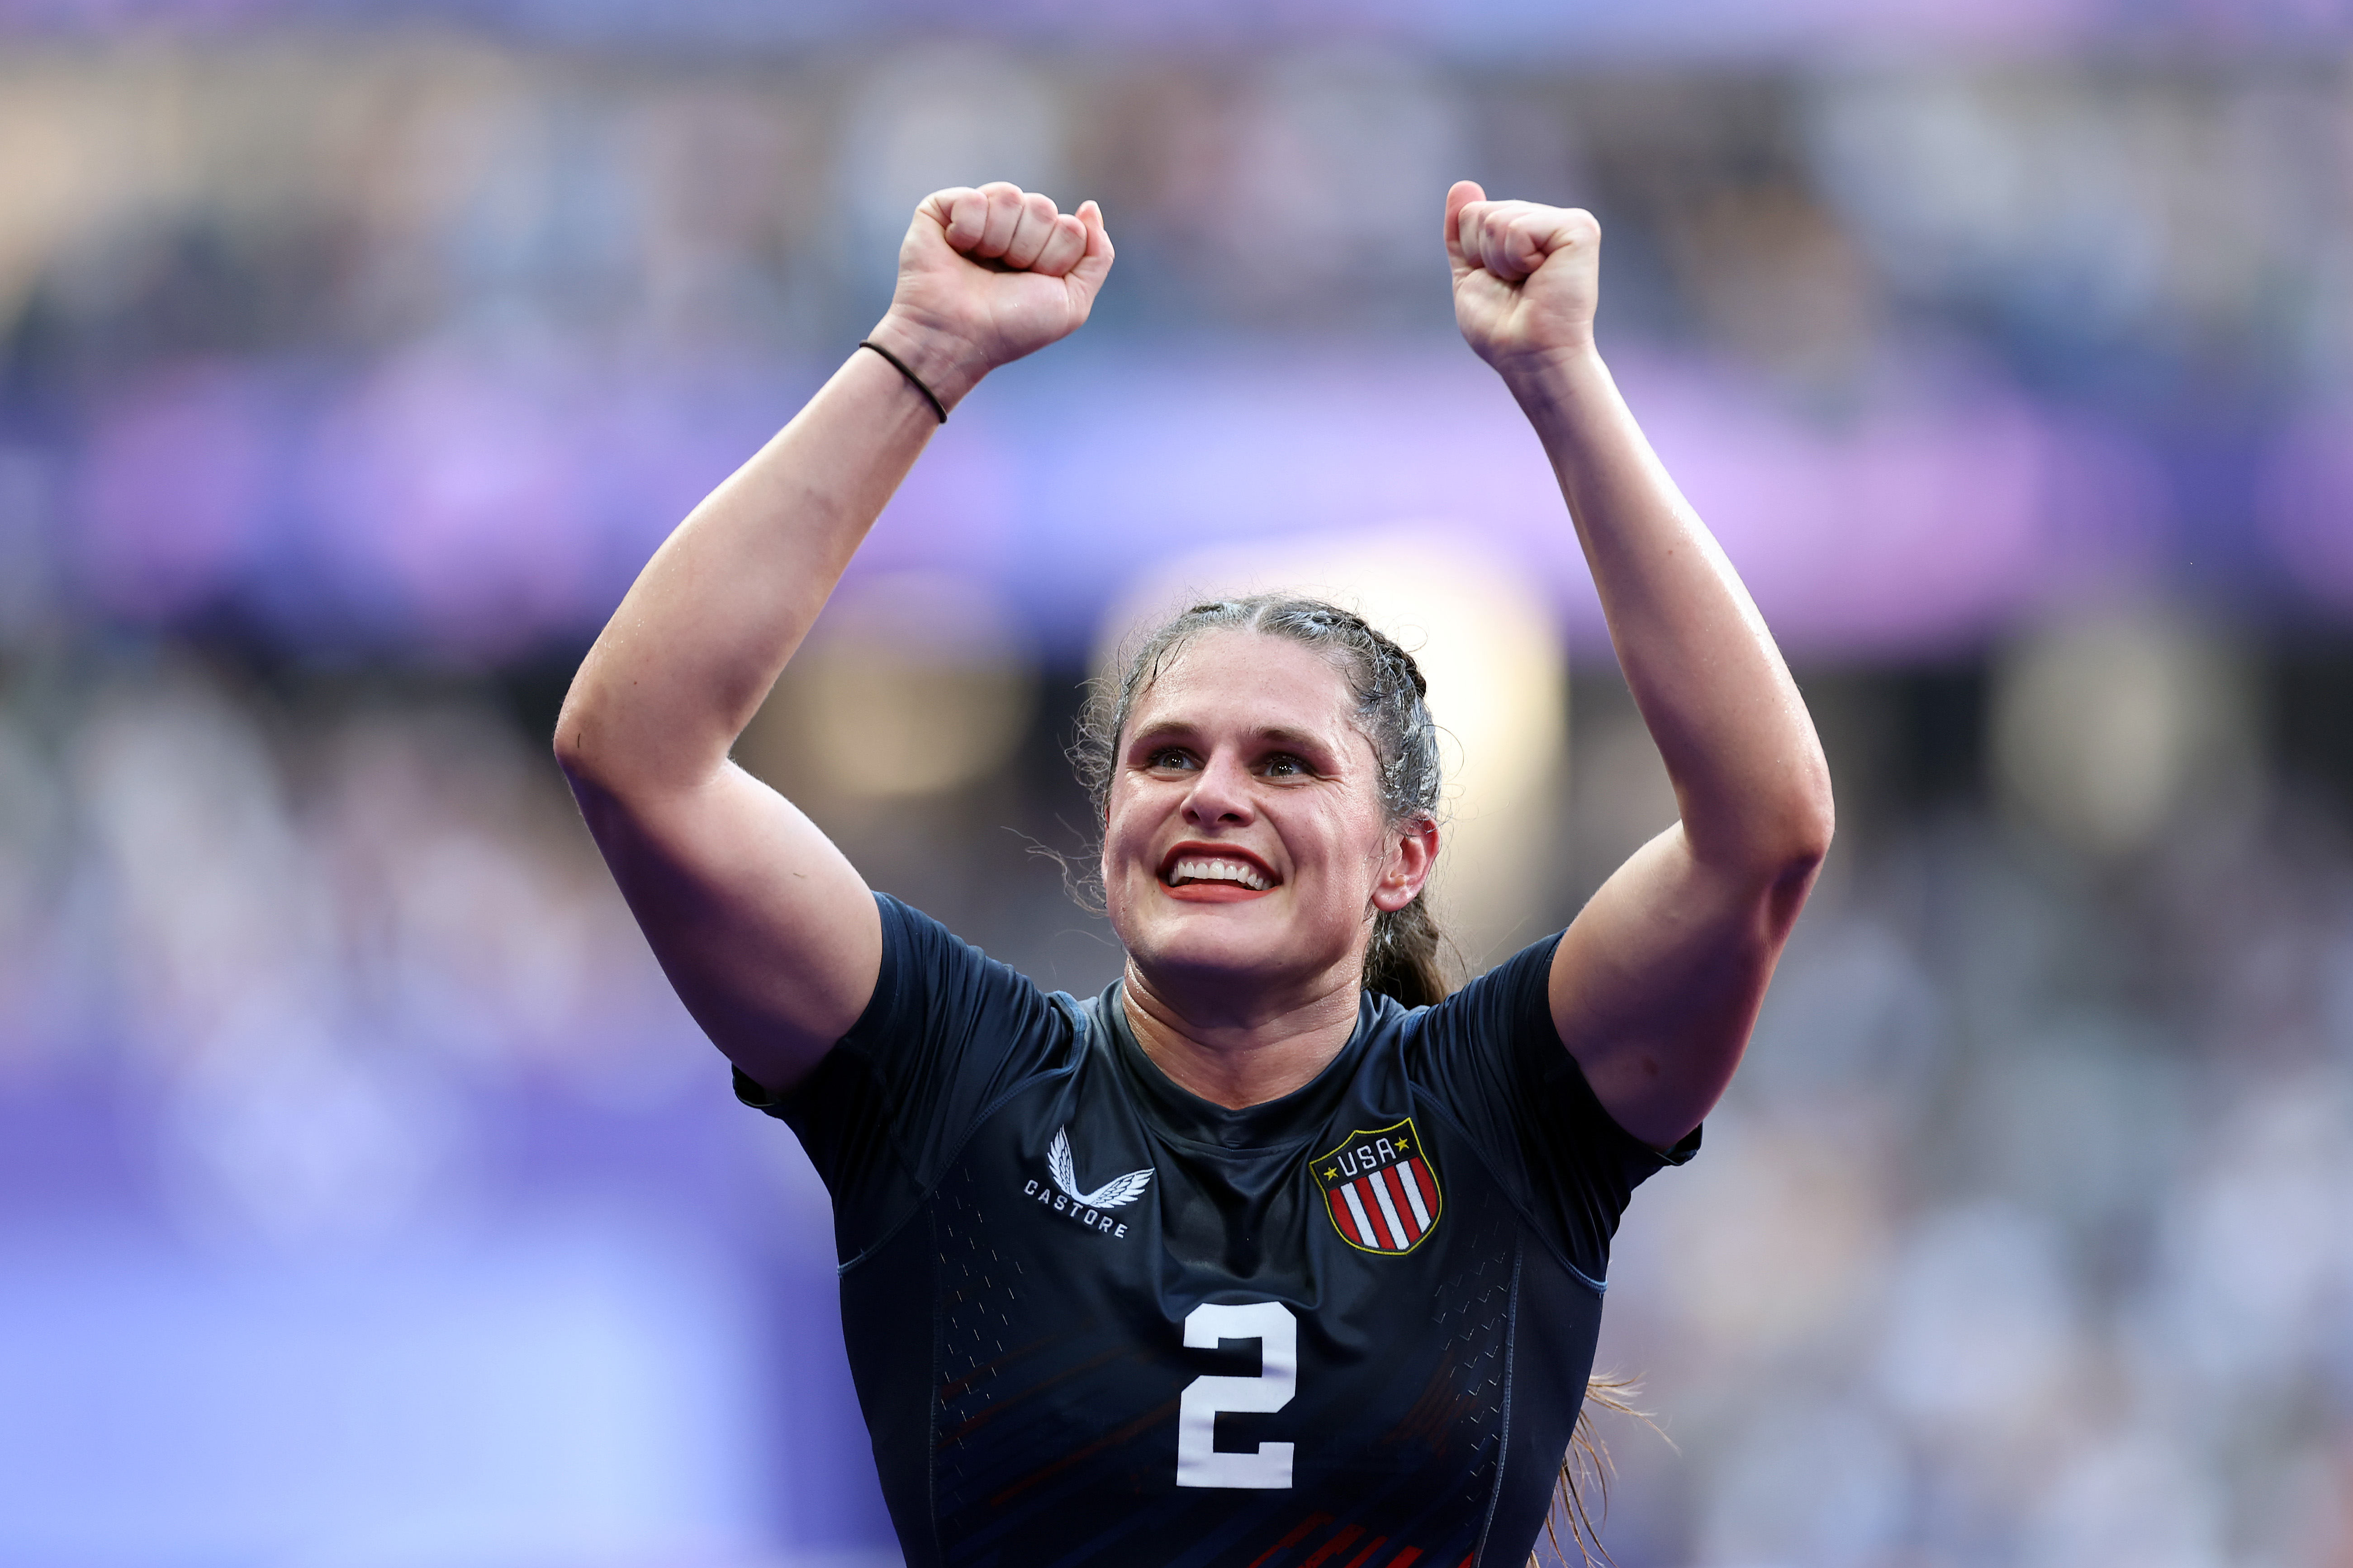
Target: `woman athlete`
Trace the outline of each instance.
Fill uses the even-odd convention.
[[[653,557],[582,666],[559,721],[556,750],[616,879],[688,1009],[735,1066],[738,1095],[790,1123],[833,1194],[849,1355],[888,1502],[909,1564],[1431,1568],[1523,1563],[1545,1518],[1590,1373],[1609,1237],[1634,1184],[1687,1155],[1739,1059],[1778,954],[1829,847],[1832,813],[1824,760],[1797,690],[1731,566],[1648,447],[1594,346],[1599,229],[1586,212],[1489,199],[1468,181],[1448,193],[1443,226],[1461,331],[1516,395],[1555,466],[1629,682],[1673,780],[1681,817],[1620,868],[1566,930],[1446,996],[1419,899],[1440,847],[1431,722],[1413,660],[1353,615],[1313,601],[1269,597],[1199,605],[1147,641],[1097,724],[1103,886],[1127,960],[1120,981],[1087,1002],[1044,991],[865,883],[810,820],[727,756],[934,426],[990,372],[1080,327],[1113,262],[1102,215],[997,184],[924,200],[902,244],[895,300],[870,339],[771,442],[698,507]]]

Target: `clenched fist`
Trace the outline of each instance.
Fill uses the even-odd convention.
[[[1508,374],[1591,350],[1598,296],[1599,224],[1588,211],[1515,201],[1489,201],[1480,184],[1465,180],[1451,186],[1446,200],[1444,234],[1451,272],[1457,324],[1472,349],[1499,372]]]
[[[1074,215],[1059,213],[1050,198],[997,181],[978,188],[958,187],[935,192],[919,205],[901,247],[897,285],[890,310],[870,336],[909,363],[944,402],[951,405],[989,371],[1060,340],[1084,322],[1114,257],[1098,205],[1089,200]]]

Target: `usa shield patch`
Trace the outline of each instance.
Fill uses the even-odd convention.
[[[1343,1144],[1315,1159],[1312,1168],[1336,1230],[1350,1246],[1367,1252],[1399,1254],[1411,1251],[1433,1228],[1441,1214],[1441,1191],[1415,1125],[1410,1119],[1377,1131],[1354,1131]]]

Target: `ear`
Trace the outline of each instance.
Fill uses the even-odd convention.
[[[1371,897],[1376,909],[1385,913],[1403,910],[1421,892],[1434,868],[1440,844],[1440,830],[1435,821],[1424,818],[1413,823],[1392,843],[1391,851]]]

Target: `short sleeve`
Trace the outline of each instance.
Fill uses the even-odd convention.
[[[982,1117],[1020,1082],[1060,1063],[1075,1047],[1076,1024],[1064,1004],[899,900],[877,892],[883,952],[874,994],[852,1027],[801,1084],[774,1099],[739,1071],[734,1077],[738,1098],[790,1124],[833,1196],[840,1256],[847,1262],[883,1238],[928,1192]]]
[[[1572,1264],[1598,1286],[1606,1279],[1609,1241],[1635,1187],[1661,1168],[1686,1163],[1701,1146],[1696,1129],[1672,1150],[1660,1152],[1624,1131],[1604,1109],[1558,1036],[1547,1000],[1551,961],[1560,937],[1556,935],[1531,946],[1433,1007],[1413,1016],[1417,1033],[1409,1056],[1414,1078],[1472,1140],[1496,1175]]]

